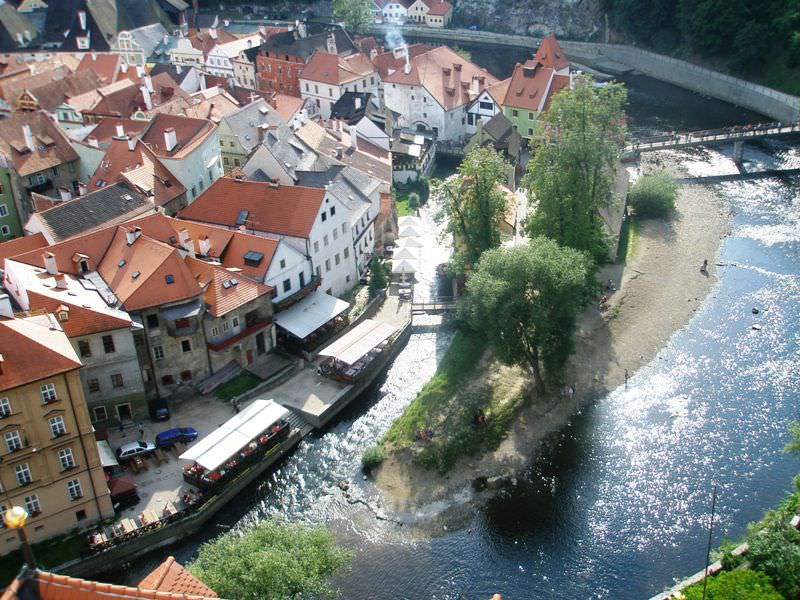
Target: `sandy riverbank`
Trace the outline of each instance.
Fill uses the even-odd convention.
[[[650,361],[676,331],[686,324],[711,290],[716,280],[716,256],[722,239],[730,229],[730,214],[720,198],[708,187],[686,186],[680,189],[675,215],[669,222],[643,221],[625,265],[606,267],[601,273],[602,281],[615,280],[618,291],[610,297],[610,309],[602,313],[593,305],[580,318],[575,352],[567,368],[567,378],[577,390],[573,398],[536,398],[522,409],[507,438],[495,452],[462,460],[444,477],[413,464],[407,451],[390,452],[376,475],[376,484],[382,492],[386,509],[398,515],[402,521],[415,523],[425,531],[426,524],[439,523],[447,512],[449,524],[464,514],[464,508],[481,495],[472,492],[472,482],[478,477],[512,477],[526,469],[535,458],[543,439],[564,426],[579,409],[623,383],[626,369],[630,376]],[[679,176],[679,170],[667,153],[650,154],[642,165],[643,173],[663,166]],[[708,276],[700,273],[699,268],[705,258],[710,264]]]

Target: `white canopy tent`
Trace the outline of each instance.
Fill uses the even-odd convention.
[[[209,470],[215,470],[255,439],[258,434],[264,431],[280,419],[289,415],[288,410],[271,400],[258,399],[207,436],[199,441],[180,455],[180,459],[191,460]]]
[[[419,237],[421,234],[421,228],[419,225],[407,224],[409,225],[399,226],[399,230],[398,237],[402,238],[411,237]]]
[[[350,305],[349,303],[319,291],[314,291],[292,307],[275,315],[275,323],[302,340],[323,325],[346,310]]]
[[[409,247],[416,248],[420,248],[424,246],[423,242],[419,238],[415,237],[407,237],[403,238],[398,238],[395,243],[395,252],[403,248]]]
[[[417,269],[416,261],[405,259],[401,259],[397,260],[392,260],[392,274],[412,274],[416,273]]]
[[[406,226],[412,226],[417,228],[421,228],[422,224],[421,219],[416,216],[402,216],[398,218],[398,228],[401,229]]]
[[[419,249],[415,247],[404,246],[394,251],[392,258],[395,260],[405,259],[408,260],[418,260],[420,257],[420,253]]]
[[[100,440],[96,442],[102,468],[110,468],[116,466],[119,464],[107,440]]]
[[[396,327],[384,322],[370,319],[367,319],[318,353],[324,356],[330,356],[349,365],[353,365],[382,342],[390,337],[397,331]]]

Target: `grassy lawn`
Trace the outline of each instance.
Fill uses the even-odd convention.
[[[635,253],[636,244],[639,238],[639,224],[635,217],[631,213],[626,220],[621,233],[618,248],[617,261],[623,263]]]
[[[66,535],[56,537],[52,539],[36,543],[32,545],[33,554],[40,568],[51,569],[66,562],[80,557],[82,551],[86,549],[85,537],[78,535]],[[0,587],[7,585],[18,574],[23,562],[22,550],[18,550],[3,556],[0,562]]]
[[[429,469],[444,473],[450,470],[460,458],[496,448],[505,437],[516,410],[525,400],[523,377],[519,370],[501,366],[490,360],[481,360],[485,353],[485,340],[478,335],[458,332],[437,371],[400,418],[395,421],[380,443],[400,448],[405,447],[419,448],[414,461]],[[422,442],[417,439],[417,431],[431,428],[434,437],[429,441]],[[485,425],[476,428],[472,421],[480,409],[487,417]]]
[[[263,381],[248,371],[244,371],[234,378],[218,387],[215,392],[216,397],[225,401],[229,401],[234,397],[248,391]]]
[[[407,216],[411,216],[415,213],[409,208],[408,199],[405,195],[397,198],[395,202],[398,217]]]

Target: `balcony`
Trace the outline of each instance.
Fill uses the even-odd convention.
[[[318,288],[321,283],[320,278],[314,275],[306,285],[291,295],[278,302],[273,302],[273,305],[275,312],[287,309],[304,298],[310,293]]]
[[[43,193],[52,189],[54,189],[54,185],[51,179],[45,178],[44,182],[25,186],[25,190],[29,193]]]
[[[272,324],[272,319],[267,319],[265,320],[257,321],[237,334],[217,343],[208,342],[207,345],[210,351],[219,352],[255,333],[267,327]]]

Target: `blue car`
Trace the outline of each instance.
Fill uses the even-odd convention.
[[[188,443],[194,441],[198,436],[198,432],[194,428],[188,427],[181,428],[174,428],[158,433],[155,439],[155,448],[165,448],[170,447],[179,442]]]

